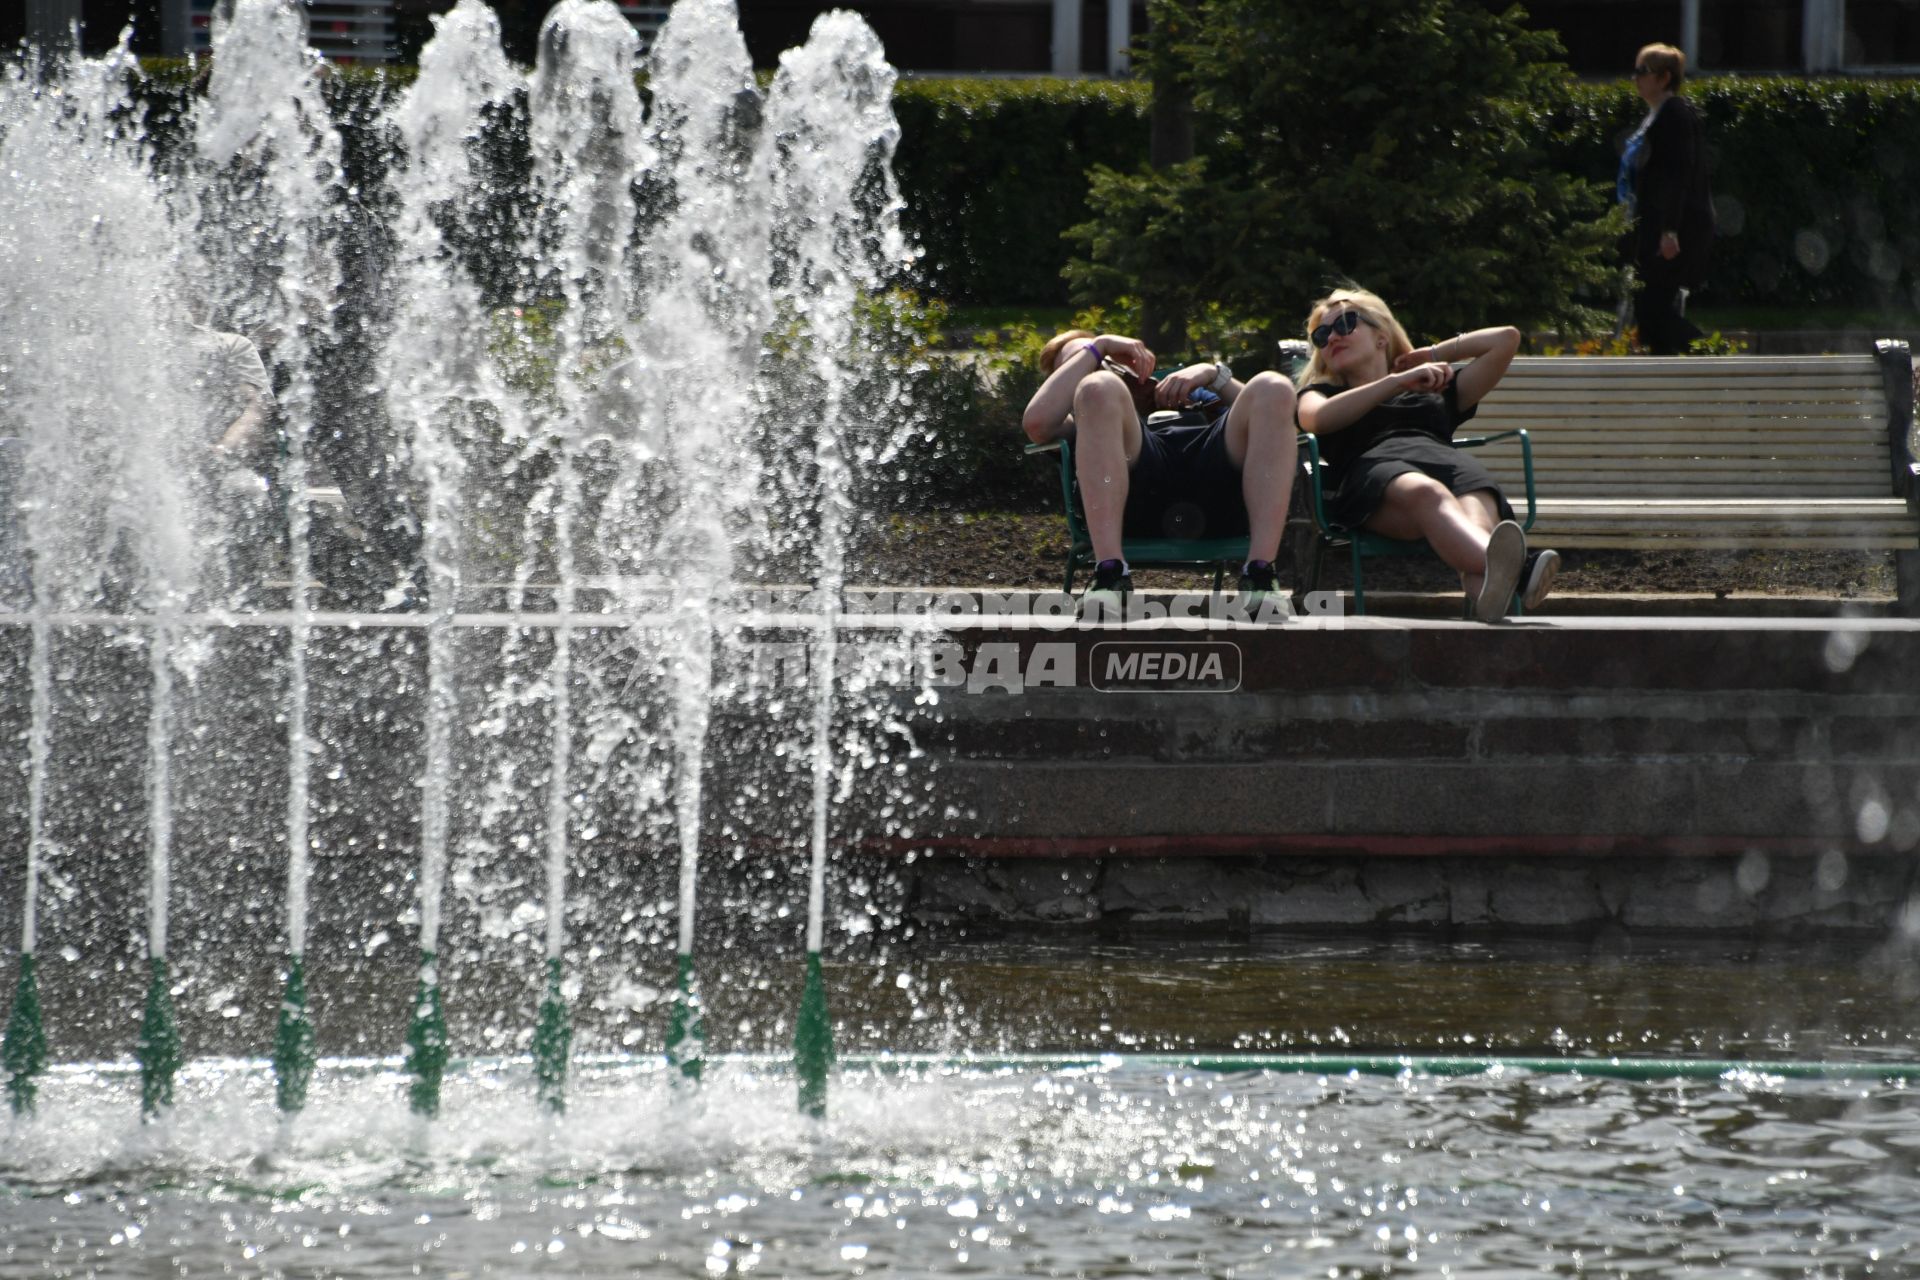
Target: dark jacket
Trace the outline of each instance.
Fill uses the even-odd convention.
[[[1677,271],[1678,283],[1695,287],[1706,278],[1716,226],[1710,190],[1703,124],[1693,105],[1682,96],[1668,98],[1646,134],[1644,157],[1634,180],[1637,219],[1634,234],[1634,257],[1645,273],[1667,270]],[[1680,256],[1670,265],[1659,257],[1659,241],[1668,230],[1679,235]]]

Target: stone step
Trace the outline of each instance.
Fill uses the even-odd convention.
[[[1628,761],[1875,760],[1920,760],[1920,698],[1852,696],[1819,704],[1801,694],[1680,697],[1665,694],[1552,696],[1477,692],[1451,695],[1310,695],[1208,703],[1164,698],[1155,707],[1115,708],[1110,698],[1045,694],[1024,697],[1018,705],[972,706],[911,722],[919,750],[943,760],[1193,765],[1274,760],[1489,761],[1552,759]]]

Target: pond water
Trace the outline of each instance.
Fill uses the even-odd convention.
[[[1904,947],[1831,942],[1759,946],[1687,939],[1392,940],[1319,936],[1235,944],[1006,938],[874,954],[828,967],[842,1060],[823,1122],[797,1116],[793,1078],[777,1053],[717,1055],[702,1086],[676,1085],[656,1058],[601,1054],[578,1061],[563,1118],[537,1111],[524,1058],[483,1058],[455,1065],[437,1124],[409,1115],[399,1060],[332,1059],[321,1067],[307,1112],[283,1130],[264,1063],[201,1059],[182,1073],[177,1110],[160,1124],[139,1122],[137,1076],[125,1062],[65,1065],[46,1079],[39,1118],[10,1129],[0,1159],[0,1275],[228,1274],[269,1276],[859,1274],[1063,1275],[1911,1275],[1920,1242],[1920,1104],[1891,1067],[1919,1059],[1920,1018]],[[1748,1067],[1642,1081],[1501,1066],[1467,1074],[1193,1069],[1166,1055],[1296,1051],[1741,1059]],[[1794,1079],[1766,1064],[1815,1058],[1852,1067],[1840,1079]],[[909,1046],[935,1053],[881,1069],[874,1055]],[[1055,1061],[991,1061],[1012,1048],[1052,1050]]]

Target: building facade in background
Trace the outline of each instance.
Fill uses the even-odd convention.
[[[1674,43],[1704,72],[1920,74],[1920,0],[1533,0],[1528,6],[1531,24],[1559,32],[1574,71],[1594,78],[1622,75],[1640,46],[1653,40]],[[1145,0],[739,0],[742,30],[757,65],[771,67],[782,50],[802,42],[817,15],[830,8],[856,9],[875,27],[896,67],[918,74],[1115,75],[1128,71],[1128,43],[1147,27]],[[213,7],[227,0],[27,0],[23,8],[0,3],[0,45],[30,37],[50,42],[78,22],[83,48],[94,53],[111,46],[124,26],[134,27],[136,52],[177,54],[205,49]],[[342,62],[412,61],[431,32],[430,16],[451,7],[453,0],[304,0],[316,49]],[[552,0],[491,0],[501,17],[507,53],[523,63],[532,61],[537,30]],[[614,0],[645,37],[664,19],[672,0]]]

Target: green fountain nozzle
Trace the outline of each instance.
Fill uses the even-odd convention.
[[[701,1080],[704,1066],[704,1029],[700,999],[695,986],[693,960],[690,954],[680,954],[677,959],[677,983],[666,1042],[666,1054],[669,1065],[677,1069],[681,1078],[696,1083]]]
[[[182,1063],[182,1050],[173,1008],[168,962],[163,956],[150,958],[150,979],[136,1055],[141,1067],[142,1117],[152,1120],[174,1104],[174,1077]]]
[[[416,1114],[429,1119],[436,1117],[439,1110],[442,1079],[448,1056],[448,1040],[433,953],[423,951],[414,1012],[406,1037],[408,1066],[414,1077],[409,1093],[410,1108]]]
[[[565,1091],[571,1039],[570,1016],[562,990],[562,961],[558,956],[547,959],[547,991],[540,1007],[532,1044],[532,1054],[537,1096],[549,1111],[560,1113],[565,1111]]]
[[[794,1035],[794,1061],[799,1084],[799,1107],[802,1113],[816,1119],[823,1118],[826,1110],[827,1078],[835,1057],[820,954],[809,951],[804,985]]]
[[[272,1059],[276,1082],[276,1103],[283,1113],[294,1113],[304,1108],[316,1058],[314,1029],[308,1014],[303,959],[297,955],[288,955],[284,988],[276,1031]]]
[[[5,1031],[3,1063],[9,1075],[8,1089],[12,1110],[16,1115],[33,1114],[36,1105],[38,1076],[44,1072],[47,1062],[47,1047],[40,1004],[34,954],[23,952],[20,958],[19,977],[14,1000]]]

